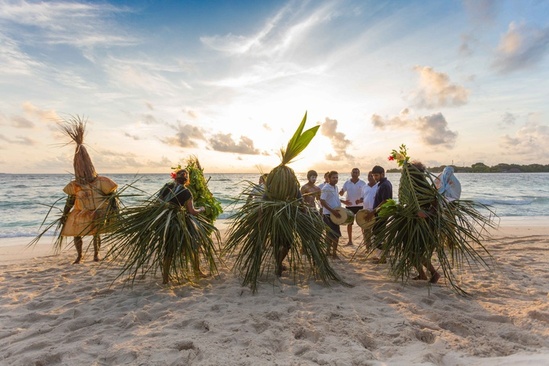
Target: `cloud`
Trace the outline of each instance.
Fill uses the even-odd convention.
[[[16,75],[32,75],[34,70],[44,65],[32,59],[29,55],[22,51],[14,40],[8,38],[0,31],[0,63],[2,66],[0,69],[0,74],[9,75],[7,74]]]
[[[460,55],[465,57],[470,56],[473,54],[473,45],[477,43],[478,41],[475,37],[468,34],[462,34],[461,37],[461,42],[460,46],[458,50]]]
[[[499,9],[499,5],[498,1],[494,0],[463,0],[464,7],[468,14],[475,23],[485,26],[486,22],[491,22],[495,20]]]
[[[34,127],[34,123],[31,121],[23,117],[17,116],[16,116],[12,118],[12,125],[17,128],[32,128]]]
[[[15,139],[11,139],[1,134],[0,135],[0,140],[6,141],[10,144],[26,145],[31,146],[36,145],[36,142],[32,139],[26,136],[16,136]]]
[[[465,88],[459,85],[451,83],[448,75],[443,73],[436,72],[432,67],[417,66],[413,69],[420,75],[420,89],[413,97],[413,105],[420,108],[429,108],[429,109],[446,106],[459,106],[467,103],[469,91]]]
[[[117,7],[107,3],[61,2],[48,2],[12,1],[10,2],[2,2],[2,10],[0,14],[0,25],[7,24],[17,29],[19,38],[27,39],[36,44],[42,43],[53,44],[67,44],[84,48],[97,45],[106,45],[110,47],[114,45],[128,45],[135,44],[135,40],[124,35],[124,31],[113,27],[114,22],[108,21],[116,14],[130,12],[128,7]]]
[[[271,130],[272,132],[272,129],[270,125],[266,123],[262,124],[262,126],[265,130],[270,132]]]
[[[525,155],[531,159],[533,164],[539,162],[541,158],[549,155],[549,146],[547,142],[549,139],[549,126],[541,124],[539,121],[534,120],[530,120],[518,130],[514,136],[508,135],[503,136],[500,141],[500,145],[507,151],[515,156],[516,154]]]
[[[382,130],[386,128],[396,128],[400,129],[407,128],[418,132],[422,141],[427,145],[432,146],[443,146],[449,148],[453,147],[457,138],[457,133],[448,129],[448,124],[444,116],[440,113],[433,114],[428,116],[420,116],[416,118],[411,118],[409,109],[405,109],[397,116],[390,118],[384,118],[376,114],[370,118],[374,127]]]
[[[217,133],[209,140],[213,150],[223,152],[228,152],[244,154],[253,155],[257,155],[261,153],[256,149],[252,140],[245,136],[241,136],[239,142],[237,143],[232,139],[232,135],[230,134]]]
[[[495,69],[501,73],[507,73],[531,67],[539,63],[545,57],[549,50],[549,27],[543,28],[532,26],[518,25],[512,22],[509,26],[506,34],[503,35],[497,49],[495,59],[492,65]]]
[[[203,130],[199,127],[186,124],[187,125],[180,125],[176,129],[175,136],[168,137],[162,140],[164,142],[170,145],[181,147],[196,147],[197,143],[193,140],[199,139],[200,140],[205,140]]]
[[[321,135],[328,137],[330,139],[331,145],[335,153],[336,154],[327,154],[326,157],[327,160],[338,161],[344,159],[348,160],[354,157],[347,153],[347,148],[350,146],[351,142],[350,140],[346,139],[345,134],[337,131],[338,121],[334,119],[330,119],[326,117],[324,122],[321,124],[320,131]]]
[[[497,124],[501,127],[505,127],[509,126],[514,125],[518,117],[513,114],[508,112],[505,112],[502,117],[502,120]]]
[[[61,119],[57,113],[53,110],[44,110],[40,109],[31,103],[26,101],[22,106],[25,113],[32,118],[36,118],[43,122],[48,122],[48,123],[61,121]]]

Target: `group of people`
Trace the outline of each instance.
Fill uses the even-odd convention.
[[[297,194],[310,209],[321,216],[327,231],[327,255],[337,259],[339,239],[342,235],[339,223],[334,222],[333,217],[340,219],[342,214],[340,210],[343,206],[355,216],[361,211],[368,225],[362,225],[364,240],[367,245],[371,245],[371,239],[376,230],[376,215],[382,205],[393,198],[393,186],[387,178],[383,167],[376,165],[368,172],[367,181],[360,179],[360,170],[356,168],[351,169],[351,177],[338,189],[339,175],[337,171],[329,171],[324,174],[324,182],[316,186],[318,174],[313,170],[307,171],[307,183],[301,186]],[[61,236],[73,236],[77,254],[75,264],[82,260],[82,236],[93,235],[94,260],[98,262],[99,256],[101,227],[97,224],[106,221],[112,207],[110,198],[117,188],[117,184],[110,179],[97,174],[83,144],[84,125],[81,120],[65,126],[65,132],[75,140],[77,146],[74,160],[75,180],[69,183],[64,189],[67,194],[67,201],[61,221],[63,225]],[[189,182],[189,173],[183,168],[172,173],[173,182],[166,184],[160,191],[156,199],[186,208],[187,213],[196,216],[204,211],[204,207],[194,208],[192,195],[187,186]],[[450,201],[460,199],[461,187],[450,166],[435,181],[437,190]],[[248,201],[261,198],[265,188],[266,175],[262,175],[254,192],[249,195]],[[431,274],[431,282],[436,282],[440,276],[431,263],[426,260],[423,264]],[[353,246],[353,220],[346,222],[348,240],[347,245]],[[418,279],[428,279],[422,267],[418,266]],[[410,166],[424,173],[426,169],[419,163],[415,163]],[[418,217],[425,217],[427,209],[418,211]],[[192,267],[199,272],[196,260]],[[423,178],[419,184],[429,185]],[[278,272],[282,271],[283,266],[280,262]]]
[[[307,174],[307,183],[300,188],[305,203],[314,210],[318,210],[328,228],[329,252],[332,257],[337,257],[337,250],[339,239],[342,235],[339,224],[335,223],[330,216],[341,218],[341,213],[338,209],[344,206],[355,215],[363,209],[366,214],[365,220],[369,221],[373,219],[375,209],[389,199],[393,199],[392,184],[385,176],[385,169],[377,164],[368,173],[368,181],[360,180],[360,170],[356,168],[351,169],[351,178],[345,181],[341,189],[338,188],[339,176],[338,171],[329,171],[324,174],[324,182],[319,185],[315,185],[318,176],[316,171],[310,170]],[[347,223],[348,246],[354,245],[352,232],[353,228],[353,222]],[[371,237],[371,226],[362,230],[366,241]]]
[[[383,204],[389,200],[393,199],[393,188],[391,183],[387,178],[383,167],[376,165],[368,172],[367,181],[360,180],[360,170],[356,168],[351,169],[351,177],[345,181],[341,189],[338,188],[339,175],[337,171],[329,171],[325,173],[322,184],[316,185],[318,174],[314,169],[307,172],[307,183],[301,187],[301,193],[306,204],[314,211],[319,212],[328,229],[327,236],[329,241],[328,254],[337,259],[337,254],[339,239],[342,235],[339,224],[333,221],[332,217],[341,218],[340,209],[343,205],[356,216],[361,211],[365,223],[362,227],[363,237],[367,247],[371,247],[371,239],[376,230],[376,213]],[[453,168],[449,166],[435,179],[436,190],[449,201],[459,199],[461,194],[461,187],[459,180],[455,177]],[[440,276],[430,261],[425,261],[424,265],[431,274],[430,281],[435,284]],[[353,238],[353,221],[347,223],[348,246],[354,245]],[[422,267],[418,266],[417,270],[419,274],[416,278],[424,280],[428,279]],[[421,163],[416,162],[412,165],[421,172],[425,174],[425,168]],[[418,211],[418,217],[426,217],[425,211]],[[386,259],[382,257],[374,260],[383,263]],[[426,180],[422,180],[422,184],[428,184]]]

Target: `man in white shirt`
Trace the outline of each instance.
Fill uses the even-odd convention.
[[[351,172],[351,178],[345,182],[339,194],[340,195],[346,194],[346,199],[349,203],[346,208],[356,214],[361,208],[362,210],[362,206],[356,202],[362,197],[362,189],[366,184],[363,180],[359,179],[360,174],[360,170],[357,168],[353,168]],[[353,245],[353,241],[352,232],[353,222],[347,225],[348,239],[347,245],[349,246]]]
[[[323,220],[329,228],[327,236],[329,241],[328,246],[328,256],[332,255],[333,258],[337,258],[337,247],[339,238],[341,235],[340,227],[331,220],[330,216],[331,212],[335,217],[340,218],[341,214],[335,209],[342,206],[339,196],[337,184],[338,180],[338,173],[335,171],[331,171],[328,176],[329,178],[329,183],[324,185],[321,191],[320,201],[322,208]],[[330,254],[331,250],[333,254]]]

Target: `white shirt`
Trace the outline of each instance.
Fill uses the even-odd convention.
[[[360,199],[362,196],[362,191],[364,186],[367,185],[365,181],[359,179],[355,184],[349,178],[344,184],[341,191],[346,192],[346,199],[352,203],[347,207],[360,206],[359,204],[356,204],[356,200]]]
[[[320,199],[326,201],[327,205],[332,209],[336,208],[341,207],[341,202],[339,198],[339,191],[337,185],[333,186],[329,184],[325,184],[322,189]],[[326,215],[331,213],[324,207],[322,207],[322,213]]]
[[[378,187],[378,183],[377,183],[373,185],[375,186],[369,186],[367,183],[363,188],[362,192],[363,204],[363,208],[369,210],[373,210],[374,201],[375,197]]]

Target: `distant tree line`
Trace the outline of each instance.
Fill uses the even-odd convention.
[[[470,165],[470,167],[452,165],[455,171],[456,172],[489,173],[519,173],[542,172],[549,172],[549,165],[535,164],[524,165],[514,164],[509,164],[501,163],[494,166],[488,166],[481,162]],[[428,170],[433,173],[438,173],[443,171],[443,169],[447,166],[444,165],[436,167],[429,167]],[[400,169],[393,168],[388,170],[388,172],[400,172]]]

